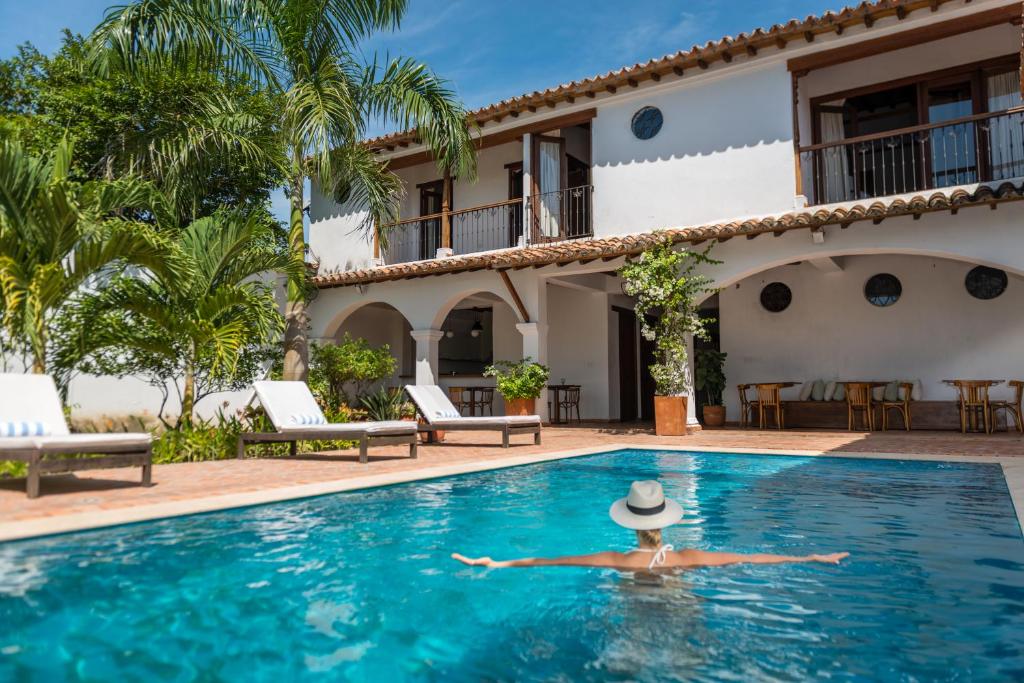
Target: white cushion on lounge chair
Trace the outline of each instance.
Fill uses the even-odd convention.
[[[490,416],[462,417],[455,419],[442,418],[429,421],[431,425],[441,428],[451,428],[456,429],[460,426],[476,426],[493,425],[496,429],[508,425],[518,426],[523,425],[540,425],[540,418],[536,415],[520,415],[516,416]]]
[[[372,434],[407,434],[416,433],[418,428],[417,423],[413,421],[380,421],[372,422],[334,423],[305,425],[289,424],[278,430],[282,433],[296,432],[309,433],[322,433],[326,436],[332,434],[359,436],[365,433]]]
[[[323,415],[303,414],[289,416],[289,425],[311,425],[326,424],[327,422]]]
[[[53,378],[47,375],[36,374],[2,373],[0,377],[0,420],[17,422],[21,421],[42,422],[53,436],[70,434],[64,415],[59,396]]]
[[[37,451],[37,447],[33,438],[25,437],[4,437],[0,439],[0,456],[11,453],[23,451],[30,452]]]
[[[441,387],[434,385],[407,385],[406,390],[427,421],[433,423],[440,419],[461,419],[461,414],[453,405]]]
[[[309,425],[298,425],[290,417],[300,415],[311,416],[320,420],[319,424],[326,424],[327,421],[306,383],[301,381],[265,381],[254,382],[253,386],[261,404],[275,428],[279,431],[287,427],[307,426]]]
[[[82,452],[105,452],[132,451],[145,449],[151,442],[151,435],[147,433],[119,433],[81,433],[42,437],[36,437],[31,439],[42,452],[71,452],[75,449],[82,449]]]

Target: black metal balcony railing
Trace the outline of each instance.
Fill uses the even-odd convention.
[[[799,150],[804,191],[814,205],[863,199],[1024,176],[1024,107],[1004,111],[974,115],[943,122],[918,126],[804,147]]]
[[[378,254],[387,265],[434,258],[439,247],[449,246],[456,255],[482,252],[534,243],[586,237],[592,235],[591,212],[592,186],[588,185],[537,195],[526,200],[516,199],[408,219],[382,226],[387,235],[386,243],[382,243]],[[524,206],[529,229],[524,240]]]
[[[532,243],[580,238],[592,235],[591,211],[592,207],[592,186],[586,185],[535,195],[529,198],[528,202],[530,221],[530,239]]]

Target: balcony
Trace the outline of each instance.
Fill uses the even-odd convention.
[[[989,182],[1024,176],[1024,107],[1018,106],[1000,111],[970,115],[950,120],[903,128],[801,147],[799,155],[804,191],[814,205],[866,199],[981,182]]]
[[[388,265],[435,258],[439,249],[450,248],[455,256],[563,240],[592,237],[592,185],[582,185],[556,191],[479,206],[434,213],[383,225],[380,231],[386,235],[375,248],[375,256]]]

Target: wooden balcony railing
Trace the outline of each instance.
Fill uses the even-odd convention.
[[[938,188],[1024,176],[1024,106],[1002,111],[973,115],[955,119],[807,146],[799,149],[804,191],[813,193],[808,197],[812,204],[824,204],[915,192]]]
[[[388,238],[377,246],[375,257],[382,259],[386,265],[435,258],[438,248],[451,248],[454,254],[468,254],[543,242],[591,236],[591,202],[592,186],[587,185],[534,196],[527,199],[515,199],[407,219],[381,226]]]

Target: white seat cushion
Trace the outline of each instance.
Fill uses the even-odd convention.
[[[150,435],[146,433],[91,433],[87,434],[73,434],[54,436],[39,437],[31,439],[43,453],[52,453],[75,452],[78,448],[83,452],[102,452],[109,450],[113,452],[127,450],[141,450],[149,446],[152,440]]]
[[[461,417],[457,419],[440,419],[431,421],[432,426],[456,429],[460,426],[477,426],[492,425],[498,428],[508,425],[514,426],[535,425],[540,425],[540,418],[536,415],[522,415],[518,416],[493,416]]]
[[[806,401],[810,399],[814,384],[814,380],[810,380],[803,383],[800,391],[799,398],[800,401]]]
[[[275,428],[279,431],[285,427],[297,425],[290,420],[294,416],[305,416],[319,421],[314,424],[325,424],[327,421],[306,383],[301,381],[266,381],[253,382],[253,387],[262,406]]]
[[[845,383],[841,382],[836,382],[836,384],[832,398],[832,400],[839,401],[845,401],[846,395],[846,387]]]
[[[332,423],[305,425],[287,425],[279,430],[282,433],[307,433],[322,434],[326,437],[330,435],[338,435],[342,437],[349,435],[357,437],[365,433],[370,434],[414,434],[418,431],[417,423],[412,421],[383,421],[375,422]]]
[[[0,420],[7,422],[42,422],[52,436],[70,434],[64,415],[57,389],[51,376],[38,374],[2,373],[0,377]]]
[[[426,420],[431,423],[440,419],[461,419],[461,414],[454,406],[442,388],[436,385],[406,385],[406,391]]]
[[[15,437],[9,438],[5,437],[0,439],[0,456],[7,453],[26,451],[36,451],[37,447],[33,438],[23,437]]]
[[[830,381],[825,384],[824,392],[822,400],[827,401],[832,401],[836,391],[837,385],[837,381]]]

